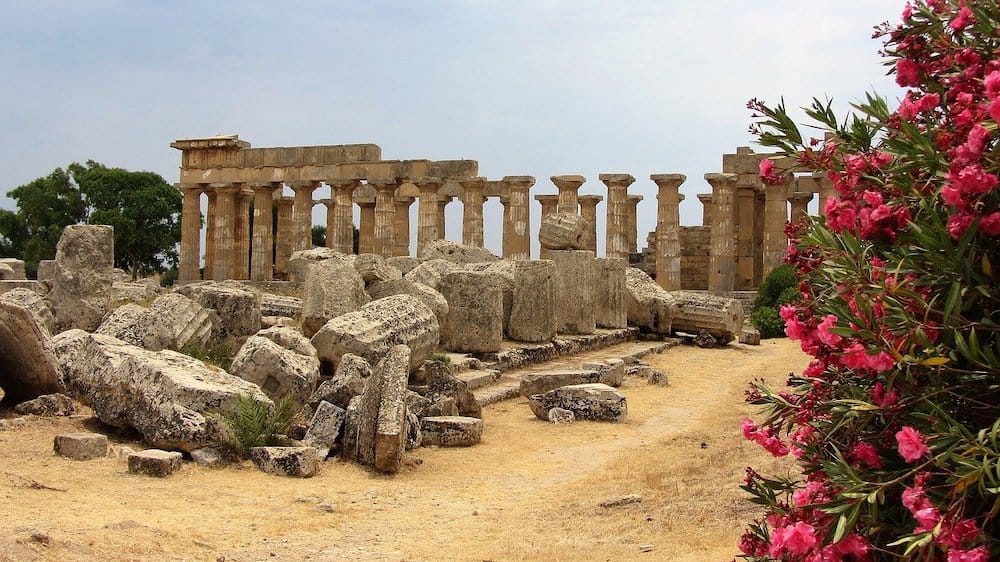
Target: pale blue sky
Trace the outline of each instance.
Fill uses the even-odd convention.
[[[903,0],[845,0],[834,2],[704,0],[611,2],[582,0],[388,2],[294,1],[282,2],[140,1],[92,1],[85,2],[7,1],[0,27],[0,70],[5,79],[0,102],[0,193],[71,162],[93,159],[112,166],[154,171],[176,182],[179,153],[168,146],[172,139],[234,132],[257,147],[374,142],[382,146],[384,158],[478,159],[482,176],[533,175],[538,181],[532,193],[555,193],[548,176],[578,172],[589,178],[580,193],[606,194],[598,172],[629,172],[638,179],[630,191],[647,196],[640,206],[640,241],[655,223],[655,188],[650,173],[679,172],[688,175],[681,222],[697,225],[702,211],[694,194],[709,191],[702,174],[720,171],[722,154],[752,143],[745,101],[754,96],[774,102],[783,95],[790,106],[806,105],[813,96],[832,96],[841,109],[871,89],[895,99],[900,92],[885,74],[871,28],[883,20],[897,21]],[[487,207],[487,246],[499,247],[499,203]],[[460,239],[459,204],[451,205],[449,238]],[[0,207],[12,208],[12,201],[0,197]]]

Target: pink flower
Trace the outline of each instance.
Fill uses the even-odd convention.
[[[903,20],[907,20],[911,18],[913,9],[912,4],[908,3],[904,8],[901,16]]]
[[[891,406],[897,402],[899,395],[895,389],[891,389],[887,393],[882,382],[877,382],[872,389],[872,395],[873,401],[878,407],[885,408]]]
[[[962,202],[962,196],[960,191],[949,185],[945,185],[941,190],[940,194],[942,199],[946,204],[957,208]]]
[[[953,550],[948,553],[947,562],[989,562],[989,551],[984,545],[970,550]]]
[[[826,316],[822,322],[818,326],[817,335],[820,341],[825,344],[832,347],[836,346],[842,342],[842,337],[829,330],[835,326],[838,319],[837,316],[831,314]]]
[[[975,22],[975,18],[970,9],[966,6],[962,6],[956,18],[951,21],[949,25],[954,31],[960,31],[964,29]]]
[[[949,172],[948,178],[952,185],[961,192],[967,194],[981,194],[986,193],[993,189],[998,183],[998,179],[996,175],[987,172],[977,164],[971,164],[962,168],[956,172]]]
[[[869,544],[863,538],[853,533],[843,538],[840,542],[830,545],[829,550],[831,555],[830,560],[834,562],[839,561],[848,560],[860,562],[868,559]]]
[[[868,443],[864,442],[858,442],[852,449],[850,453],[850,457],[859,463],[870,468],[878,469],[882,468],[883,464],[881,459],[875,447]]]
[[[873,355],[868,356],[868,368],[876,372],[883,372],[892,368],[895,364],[895,360],[891,355],[883,351]]]
[[[973,216],[965,212],[950,216],[947,226],[950,237],[954,240],[959,240],[965,233],[974,220]]]
[[[912,514],[917,523],[916,532],[923,532],[933,530],[941,520],[940,512],[934,507],[928,507],[916,511]]]
[[[919,84],[919,77],[917,64],[910,59],[902,58],[897,61],[896,66],[896,82],[900,87],[915,86]]]
[[[775,529],[771,535],[771,547],[769,553],[772,557],[780,557],[783,550],[795,555],[805,554],[816,546],[817,540],[814,527],[800,520],[793,525]]]
[[[917,461],[929,453],[930,451],[926,444],[923,436],[915,429],[909,426],[905,426],[899,431],[895,435],[898,445],[897,449],[901,457],[906,461],[910,463]]]
[[[782,174],[775,170],[773,162],[769,159],[765,158],[760,161],[759,166],[759,176],[763,183],[770,185],[776,185],[784,183],[785,179]]]
[[[986,76],[984,80],[984,84],[987,96],[991,99],[997,99],[1000,95],[1000,70],[995,70]]]
[[[991,117],[995,122],[1000,123],[1000,98],[998,98],[993,100],[988,109],[988,111]]]
[[[979,231],[989,236],[996,236],[1000,235],[1000,212],[994,212],[982,218],[981,217],[978,227]]]
[[[859,343],[854,343],[845,349],[840,359],[841,364],[847,368],[856,369],[860,369],[867,368],[869,360],[867,352],[863,345]]]

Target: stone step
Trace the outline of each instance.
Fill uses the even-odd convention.
[[[500,380],[493,384],[474,390],[473,394],[477,402],[480,406],[484,406],[515,398],[519,396],[520,381],[516,379],[504,380],[509,377],[504,376]]]
[[[486,370],[466,370],[455,373],[455,377],[465,382],[470,390],[475,390],[492,384],[500,378],[501,374],[498,370],[492,369]]]

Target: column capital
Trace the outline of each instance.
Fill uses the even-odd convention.
[[[644,195],[634,194],[630,194],[628,195],[627,196],[627,200],[634,205],[638,204],[640,202],[644,199]]]
[[[695,196],[704,204],[710,204],[712,200],[713,194],[709,193],[700,193]]]
[[[678,173],[664,173],[662,174],[651,174],[650,178],[659,188],[670,187],[678,187],[686,181],[686,175]]]
[[[558,195],[544,194],[534,194],[534,199],[540,203],[544,204],[550,202],[556,202],[558,199]]]
[[[287,182],[289,186],[293,191],[297,192],[301,190],[311,192],[316,189],[320,186],[321,182],[317,181],[295,181],[293,182]]]
[[[375,202],[373,201],[356,201],[355,204],[356,204],[361,208],[374,208],[375,206]]]
[[[330,210],[334,209],[335,201],[332,199],[322,199],[314,201],[314,204],[321,204],[325,206]]]
[[[361,179],[335,178],[337,179],[330,179],[323,181],[329,186],[335,189],[349,186],[355,188],[361,185]]]
[[[567,189],[577,189],[582,186],[582,184],[586,182],[586,178],[581,175],[555,175],[550,177],[551,182],[560,190]]]
[[[595,206],[604,200],[604,196],[600,195],[580,195],[578,198],[582,206],[585,202],[589,204],[591,203]]]
[[[706,173],[704,176],[705,181],[715,188],[716,185],[727,184],[732,184],[736,182],[738,175],[731,173]]]
[[[380,187],[390,187],[395,188],[405,182],[407,178],[370,178],[366,180],[369,185],[377,189]]]
[[[813,200],[814,194],[813,192],[794,191],[786,199],[791,203],[805,203],[807,204]]]
[[[501,180],[507,183],[510,189],[521,189],[526,190],[531,188],[535,183],[535,178],[532,176],[504,176]]]
[[[624,173],[600,173],[598,179],[608,187],[622,187],[626,188],[635,182],[635,178],[630,174]]]
[[[463,178],[456,180],[463,189],[476,188],[483,188],[486,182],[486,177],[476,176],[477,177]]]
[[[412,197],[413,196],[396,195],[394,200],[397,206],[401,204],[411,205],[414,202],[416,198]]]
[[[444,183],[444,179],[437,177],[420,177],[409,180],[422,191],[432,189],[435,191]]]

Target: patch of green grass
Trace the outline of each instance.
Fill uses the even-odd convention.
[[[274,446],[278,441],[278,436],[285,434],[293,421],[298,409],[293,398],[290,394],[274,405],[258,401],[248,396],[242,395],[237,398],[237,409],[235,413],[218,416],[223,423],[224,435],[218,446],[229,456],[243,459],[252,447]]]
[[[222,346],[206,345],[202,345],[194,343],[189,343],[179,350],[179,352],[202,361],[207,364],[217,367],[228,372],[231,367],[234,354],[228,349]]]

